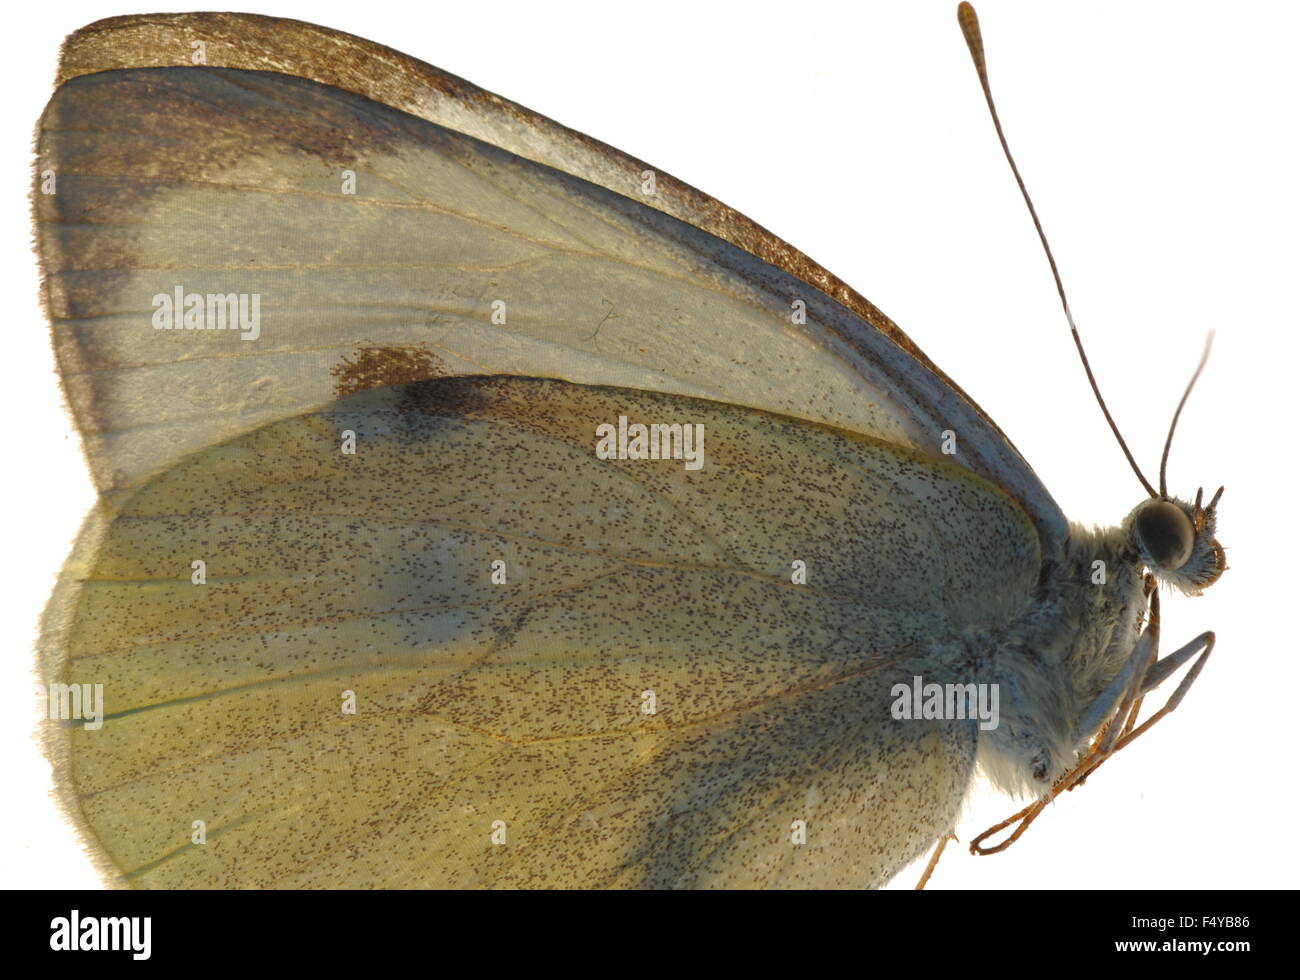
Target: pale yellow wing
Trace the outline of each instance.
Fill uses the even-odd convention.
[[[900,720],[890,716],[891,686],[919,674],[957,682],[962,672],[926,659],[928,644],[967,628],[992,629],[1010,620],[1029,597],[1041,560],[1033,527],[1010,497],[956,465],[878,440],[766,413],[672,395],[518,378],[458,378],[367,391],[196,452],[90,521],[46,617],[45,667],[49,681],[104,686],[104,725],[56,727],[51,736],[66,801],[118,881],[141,886],[878,886],[952,826],[974,764],[975,723]],[[704,466],[691,471],[682,460],[596,459],[597,425],[636,421],[703,425]],[[806,563],[806,585],[791,577],[795,561]]]
[[[320,407],[348,389],[436,375],[521,374],[706,397],[828,423],[937,455],[946,431],[956,434],[956,460],[1020,499],[1051,553],[1064,538],[1065,522],[1029,468],[991,423],[876,311],[849,295],[797,252],[687,188],[657,178],[653,195],[615,177],[628,161],[598,145],[485,96],[429,88],[424,112],[473,136],[406,114],[420,108],[381,87],[368,92],[407,111],[298,77],[224,68],[127,69],[85,74],[107,50],[112,63],[135,64],[124,40],[155,29],[134,25],[77,34],[68,45],[61,85],[42,120],[38,169],[57,175],[57,193],[36,196],[40,248],[61,371],[101,490],[134,488],[184,455],[263,423]],[[261,320],[256,340],[232,331],[154,330],[152,300],[178,290],[201,296],[259,296]],[[312,75],[313,65],[265,54],[260,20],[213,20],[245,34],[251,64]],[[167,44],[142,41],[141,51],[191,52],[182,30]],[[358,53],[325,31],[341,64]],[[235,37],[223,36],[212,63],[240,48]],[[301,41],[310,62],[320,46]]]
[[[611,146],[409,55],[342,31],[291,19],[240,13],[190,12],[118,16],[95,22],[66,38],[57,75],[58,85],[81,75],[132,68],[193,66],[196,43],[202,43],[207,66],[274,72],[319,82],[375,101],[630,197],[722,239],[813,286],[838,301],[951,386],[958,389],[885,314],[832,273],[783,240],[715,198]],[[647,169],[656,173],[655,192],[647,195],[642,190]],[[996,424],[980,411],[984,422],[996,432]]]

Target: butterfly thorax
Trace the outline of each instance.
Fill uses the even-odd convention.
[[[999,684],[1002,716],[998,727],[980,735],[979,762],[986,775],[1000,788],[1015,795],[1040,796],[1071,766],[1098,726],[1085,722],[1085,716],[1123,667],[1137,643],[1146,613],[1145,571],[1125,527],[1095,529],[1073,524],[1060,558],[1046,564],[1023,615],[1003,629],[981,640],[989,681]]]

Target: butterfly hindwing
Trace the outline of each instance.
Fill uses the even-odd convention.
[[[1039,559],[1034,531],[1012,500],[953,464],[812,423],[681,396],[524,378],[459,378],[365,391],[191,455],[100,516],[93,554],[70,562],[47,624],[52,668],[63,683],[102,683],[107,712],[102,729],[62,728],[57,749],[69,803],[104,847],[117,879],[143,886],[880,885],[951,826],[974,763],[975,723],[891,719],[892,686],[932,672],[926,643],[969,627],[995,628],[1011,618],[1034,584]],[[704,462],[596,458],[596,426],[628,419],[704,426]],[[206,844],[190,843],[193,821],[204,821]]]

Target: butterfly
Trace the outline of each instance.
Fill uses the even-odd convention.
[[[864,298],[738,214],[638,162],[390,51],[311,26],[229,14],[101,21],[70,39],[41,137],[39,171],[55,188],[37,197],[38,232],[59,361],[101,496],[48,612],[44,653],[51,683],[104,685],[104,725],[62,725],[51,739],[69,807],[101,841],[106,874],[134,885],[880,885],[950,828],[978,756],[1011,789],[1051,787],[1096,729],[1151,681],[1145,566],[1198,590],[1223,570],[1211,500],[1144,507],[1141,567],[1126,554],[1139,539],[1089,540],[1082,555],[1056,505],[994,423]],[[1060,622],[1028,635],[1022,613],[1068,619],[1091,607],[1110,643],[1060,688],[1079,703],[1045,720],[1019,657],[1061,641]],[[896,685],[917,675],[1005,690],[998,728],[890,716]],[[624,418],[701,427],[704,463],[598,457],[595,432]]]

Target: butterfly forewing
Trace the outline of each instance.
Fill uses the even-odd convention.
[[[1053,549],[1064,534],[1064,520],[1027,465],[968,399],[882,331],[790,273],[647,204],[336,88],[284,75],[217,68],[116,70],[72,78],[58,90],[41,124],[40,164],[60,173],[60,194],[38,197],[37,214],[47,294],[62,371],[101,490],[131,486],[186,453],[266,421],[325,404],[339,392],[333,373],[361,342],[430,344],[437,373],[547,375],[581,383],[615,384],[707,397],[833,424],[938,454],[945,432],[956,432],[955,459],[1018,497]],[[257,296],[261,318],[257,332],[150,329],[160,297]]]

